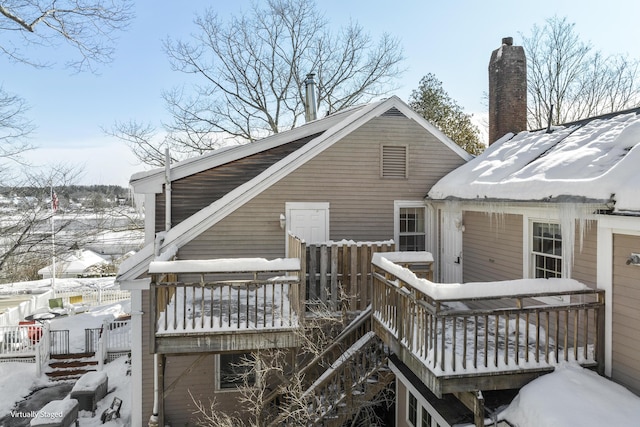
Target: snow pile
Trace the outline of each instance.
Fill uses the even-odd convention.
[[[538,378],[521,389],[518,395],[507,409],[502,412],[498,417],[519,427],[576,426],[586,427],[615,426],[628,426],[637,425],[640,418],[640,398],[623,387],[608,380],[589,370],[570,364],[563,364],[556,368],[555,372]]]
[[[32,363],[10,362],[0,363],[0,417],[8,414],[16,402],[23,400],[34,389],[44,385],[47,381],[46,377],[40,378],[36,377],[36,366]]]
[[[71,392],[78,391],[91,391],[96,389],[100,385],[107,381],[107,374],[103,371],[100,372],[96,371],[86,373],[81,377],[80,377],[73,387]]]
[[[30,426],[41,426],[60,425],[72,411],[74,407],[78,406],[78,401],[75,399],[66,399],[62,400],[53,400],[48,403],[38,412],[38,416],[31,420]]]
[[[640,177],[640,170],[637,166],[640,162],[640,116],[633,114],[621,114],[610,118],[596,119],[585,123],[555,129],[550,134],[545,131],[525,132],[504,137],[488,147],[484,153],[444,177],[429,191],[429,197],[435,200],[450,199],[481,200],[507,200],[568,201],[577,200],[607,202],[613,197],[616,211],[640,211],[640,186],[636,185]]]

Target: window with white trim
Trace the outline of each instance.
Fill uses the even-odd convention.
[[[251,353],[224,353],[217,356],[217,379],[216,384],[218,390],[233,390],[246,385],[253,386],[256,382],[256,376],[254,366],[254,359]]]
[[[417,426],[418,414],[418,405],[417,398],[410,392],[408,392],[409,396],[408,397],[408,411],[407,413],[408,417],[408,421],[411,426]]]
[[[400,207],[398,221],[398,251],[424,251],[426,246],[425,206],[419,207]]]
[[[533,278],[561,278],[563,261],[562,256],[562,237],[560,224],[549,222],[541,222],[533,221],[531,231],[532,238],[531,245],[531,269]]]
[[[422,427],[432,427],[432,416],[424,406],[422,407],[421,426]]]

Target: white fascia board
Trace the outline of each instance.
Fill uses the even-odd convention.
[[[285,144],[323,131],[344,120],[344,113],[326,117],[287,131],[269,136],[253,143],[246,143],[236,146],[224,147],[207,154],[178,162],[171,167],[171,177],[172,181],[179,179],[246,157],[280,146]],[[130,182],[136,193],[161,193],[164,182],[164,168],[158,168],[150,171],[140,172],[132,175]],[[362,107],[353,110],[348,114],[353,114]]]
[[[154,242],[151,242],[143,247],[142,249],[122,262],[119,268],[115,281],[119,283],[125,283],[136,279],[141,275],[145,273],[149,262],[153,259],[154,251]]]
[[[126,290],[135,291],[144,290],[148,290],[150,284],[151,278],[142,278],[144,279],[122,280],[117,280],[117,282],[120,286],[121,289]]]

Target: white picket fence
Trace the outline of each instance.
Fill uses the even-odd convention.
[[[48,309],[50,299],[61,298],[63,305],[68,306],[75,305],[70,302],[70,299],[76,300],[81,297],[80,304],[88,307],[117,302],[130,299],[130,291],[126,290],[108,289],[96,289],[92,290],[75,291],[71,290],[55,291],[50,290],[42,294],[32,296],[29,300],[21,302],[18,306],[7,309],[4,313],[0,314],[0,326],[9,326],[16,325],[27,316],[34,313]]]
[[[110,289],[97,289],[95,290],[84,290],[79,292],[70,290],[59,291],[55,291],[54,296],[56,298],[62,298],[63,303],[66,305],[79,304],[69,301],[75,297],[82,297],[81,304],[89,306],[94,306],[113,303],[130,299],[130,291],[126,290]]]
[[[36,324],[13,326],[0,326],[0,362],[16,361],[30,363],[36,363],[36,374],[40,374],[49,357],[50,348],[49,331],[49,326],[46,322],[43,324]]]

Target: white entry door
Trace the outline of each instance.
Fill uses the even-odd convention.
[[[303,239],[308,243],[315,243],[324,242],[329,240],[329,203],[311,203],[289,202],[286,205],[286,229],[298,237]]]
[[[441,212],[441,281],[444,283],[462,283],[463,278],[462,271],[462,242],[462,233],[463,227],[461,210],[444,208]]]

